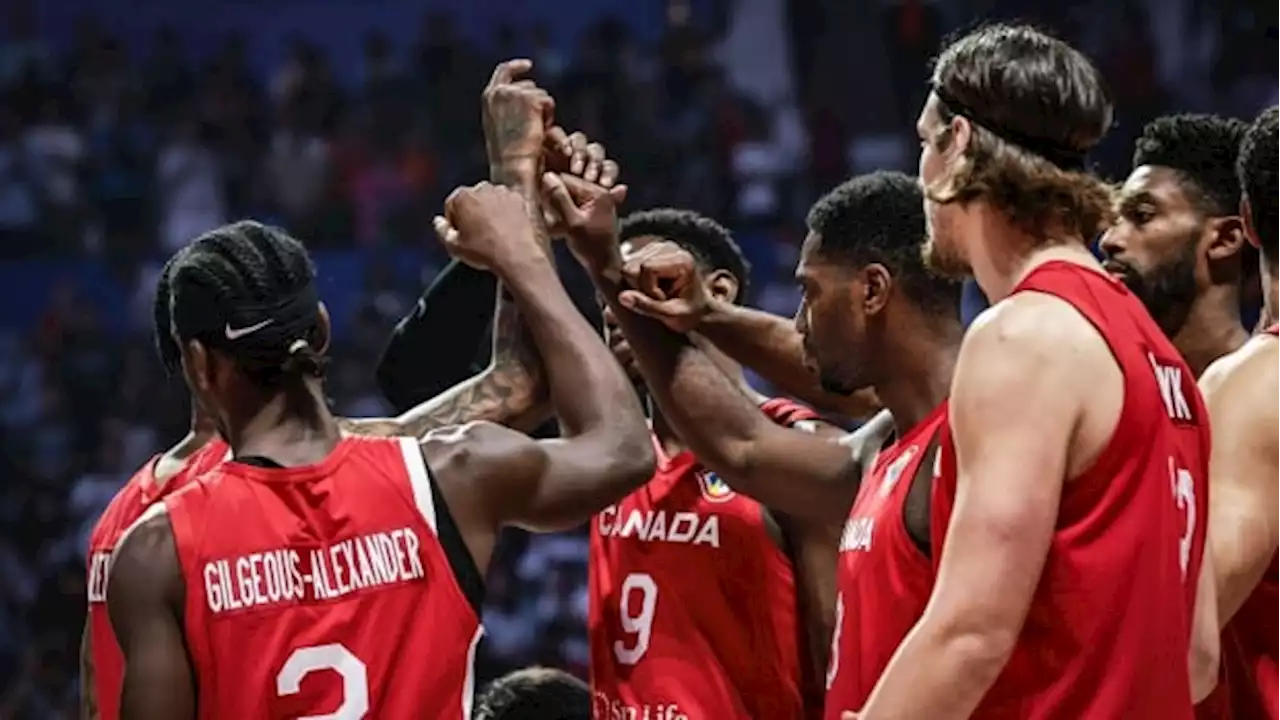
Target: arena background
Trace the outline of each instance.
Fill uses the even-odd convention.
[[[0,24],[0,719],[73,717],[77,706],[76,655],[85,606],[83,565],[88,531],[106,502],[134,469],[185,431],[187,411],[181,386],[164,378],[150,340],[150,297],[159,260],[202,230],[245,216],[281,223],[313,248],[337,332],[330,392],[340,413],[356,416],[384,413],[372,371],[387,332],[443,263],[427,222],[449,189],[486,173],[478,122],[478,91],[495,61],[520,54],[536,60],[536,78],[556,95],[561,121],[605,142],[632,189],[632,208],[671,203],[712,214],[733,228],[753,263],[757,305],[790,315],[798,298],[789,278],[809,202],[850,173],[879,168],[915,169],[914,117],[924,93],[927,61],[945,32],[985,19],[1022,17],[1049,26],[1092,54],[1112,84],[1119,111],[1115,130],[1093,160],[1112,178],[1126,172],[1132,137],[1147,119],[1170,110],[1214,111],[1248,118],[1277,99],[1275,5],[1243,0],[1084,0],[1074,3],[1027,0],[690,0],[665,4],[657,0],[182,0],[6,1]],[[482,675],[537,662],[585,671],[585,534],[532,537],[513,532],[490,573]]]

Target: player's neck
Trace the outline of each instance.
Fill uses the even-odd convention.
[[[1222,287],[1213,287],[1200,295],[1192,304],[1186,320],[1171,340],[1196,377],[1200,376],[1212,362],[1238,349],[1248,340],[1249,335],[1243,326],[1239,313],[1239,294],[1233,289]]]
[[[327,457],[341,439],[341,432],[337,422],[325,403],[319,381],[306,381],[302,386],[290,388],[275,394],[253,412],[230,425],[227,439],[236,457],[255,456],[267,458],[287,467],[315,464]]]
[[[1014,227],[1000,213],[988,212],[977,232],[978,236],[971,245],[970,266],[975,280],[992,305],[1007,297],[1022,280],[1039,266],[1052,261],[1065,261],[1101,272],[1101,266],[1081,238],[1073,238],[1063,233],[1045,232],[1044,237],[1057,239],[1050,241],[1034,237]]]
[[[955,365],[963,335],[963,328],[956,323],[916,333],[892,352],[890,365],[895,369],[888,380],[873,386],[877,396],[893,416],[899,437],[926,417],[948,397]],[[932,321],[922,318],[916,322],[924,324]]]

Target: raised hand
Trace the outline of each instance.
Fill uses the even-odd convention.
[[[528,79],[518,79],[532,69],[533,63],[526,59],[514,59],[499,63],[482,93],[482,114],[486,148],[491,166],[499,166],[505,163],[524,162],[536,169],[548,140],[547,131],[552,127],[555,103],[547,92]],[[567,139],[559,141],[561,155],[568,158],[572,152]]]
[[[604,146],[599,143],[591,142],[583,132],[567,134],[563,128],[555,126],[548,129],[545,144],[545,170],[553,172],[571,174],[607,188],[612,187],[617,181],[619,173],[619,165],[608,157]]]
[[[695,259],[689,252],[672,242],[662,242],[649,245],[623,259],[622,277],[633,289],[621,291],[618,302],[632,311],[656,319],[675,332],[686,333],[694,330],[711,310],[711,299],[707,292]]]
[[[626,199],[627,185],[617,185],[607,188],[571,174],[547,172],[543,176],[544,203],[557,218],[557,227],[567,238],[570,251],[591,271],[621,270],[617,234],[617,207]]]
[[[484,182],[455,189],[445,201],[445,215],[433,218],[433,228],[451,256],[475,268],[494,271],[500,277],[523,262],[547,260],[538,243],[526,207],[526,201],[516,190]]]

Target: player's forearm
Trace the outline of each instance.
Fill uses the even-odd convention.
[[[706,355],[686,338],[671,331],[656,321],[634,313],[618,301],[618,294],[624,288],[620,281],[606,272],[592,271],[593,281],[608,304],[631,347],[650,394],[657,402],[665,417],[705,465],[730,477],[747,493],[752,493],[748,476],[750,447],[762,426],[771,424],[751,401]]]
[[[863,391],[851,396],[843,396],[823,390],[816,375],[805,365],[802,336],[797,332],[791,319],[717,300],[711,313],[698,325],[698,332],[735,360],[754,371],[779,389],[821,410],[837,413],[852,418],[865,417],[880,407],[872,392]]]
[[[965,631],[939,619],[932,621],[926,616],[909,634],[880,679],[859,716],[859,720],[886,720],[890,718],[929,718],[939,720],[964,720],[971,716],[1008,661],[1013,649],[1012,635]]]
[[[543,361],[551,403],[566,438],[590,433],[602,435],[628,447],[637,442],[649,443],[639,402],[625,374],[596,334],[572,303],[550,263],[545,261],[529,263],[504,279],[518,307],[535,345]]]

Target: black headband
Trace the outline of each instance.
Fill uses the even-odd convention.
[[[980,126],[1009,143],[1016,145],[1047,160],[1059,168],[1069,171],[1081,171],[1085,169],[1086,153],[1042,138],[1035,138],[984,118],[970,107],[956,98],[935,82],[930,87],[941,103],[953,114],[964,117],[972,123]]]
[[[305,337],[318,321],[319,299],[314,284],[309,282],[302,289],[273,303],[231,305],[220,302],[216,296],[209,292],[183,293],[181,287],[173,287],[172,322],[177,335],[184,340],[196,338],[210,346],[223,348],[246,357],[269,361],[286,357],[292,344]]]

